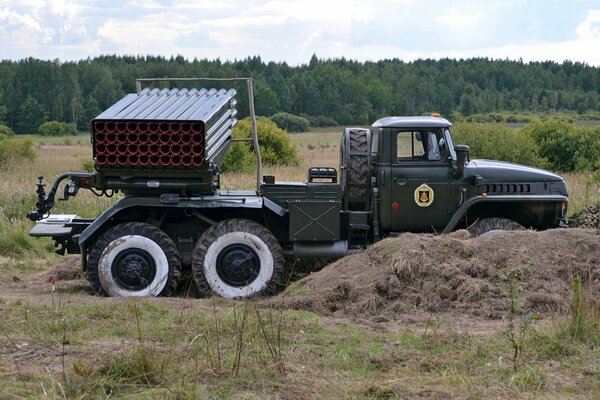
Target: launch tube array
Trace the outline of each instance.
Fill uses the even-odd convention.
[[[131,168],[196,169],[205,167],[204,124],[200,122],[160,121],[93,121],[94,155],[96,165],[101,169],[106,168]]]

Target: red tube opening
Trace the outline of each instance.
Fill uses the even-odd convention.
[[[130,132],[136,132],[138,130],[137,127],[138,124],[136,122],[132,121],[128,122],[127,123],[127,130]]]
[[[160,138],[159,134],[155,133],[151,133],[150,135],[149,133],[149,142],[152,143],[158,143],[160,140]]]
[[[117,150],[117,145],[114,143],[110,143],[106,145],[106,153],[111,154],[116,154]]]
[[[195,133],[201,133],[203,130],[202,124],[200,123],[193,123],[191,127],[191,130]]]
[[[154,122],[152,122],[148,124],[148,130],[150,133],[154,133],[158,132],[158,123]]]
[[[114,143],[116,140],[116,134],[114,133],[108,133],[106,136],[106,143]]]
[[[171,133],[170,143],[175,144],[180,143],[181,141],[181,135],[178,133],[173,133],[172,135]]]
[[[95,139],[96,143],[104,143],[106,140],[106,134],[102,133],[98,133],[95,135]]]
[[[171,165],[177,167],[177,166],[181,166],[181,157],[178,155],[173,155],[170,161]]]
[[[192,154],[197,155],[202,155],[204,154],[204,150],[203,146],[196,145],[192,147]]]
[[[138,160],[138,164],[141,166],[147,166],[149,163],[149,159],[148,155],[143,154],[139,156]]]
[[[170,153],[173,155],[178,155],[180,154],[182,150],[181,146],[177,144],[174,144],[170,146]]]
[[[159,154],[160,152],[160,146],[157,144],[151,144],[149,147],[149,152],[152,154]]]
[[[170,146],[168,144],[164,144],[160,146],[160,154],[167,155],[171,154],[170,153]]]
[[[169,131],[169,124],[166,122],[161,122],[163,123],[159,123],[159,131],[162,133],[168,133]]]
[[[116,136],[116,141],[119,143],[127,143],[127,134],[123,132],[122,133],[118,133]]]
[[[183,145],[181,148],[181,153],[184,154],[188,154],[192,153],[192,147],[188,145]]]
[[[175,134],[180,132],[181,128],[181,126],[179,122],[172,122],[171,124],[170,122],[169,130],[170,132]]]
[[[137,131],[141,133],[144,133],[148,131],[148,124],[145,122],[139,122],[137,125]]]
[[[162,133],[160,136],[160,142],[164,144],[168,144],[169,143],[171,138],[169,134],[167,133]]]
[[[192,135],[192,142],[195,144],[199,144],[203,142],[203,135],[200,133],[196,133]]]
[[[139,162],[139,158],[138,155],[132,154],[133,155],[129,155],[127,159],[127,164],[130,166],[137,166]]]
[[[192,140],[192,136],[189,134],[182,134],[180,137],[180,139],[181,143],[186,144],[191,143]]]
[[[144,144],[148,142],[149,140],[149,135],[145,133],[139,133],[138,137],[137,135],[137,140],[139,144]]]
[[[192,164],[195,166],[202,166],[204,163],[204,157],[202,156],[196,155],[192,157]]]
[[[134,132],[129,132],[127,136],[127,142],[130,143],[136,143],[138,140],[138,134]]]
[[[117,156],[118,162],[118,164],[122,166],[126,166],[128,161],[128,155],[126,154],[121,154]]]
[[[104,121],[96,121],[94,124],[94,129],[96,132],[97,133],[102,133],[105,131],[106,127],[106,125]]]
[[[117,163],[117,156],[114,154],[109,154],[106,158],[106,164],[108,164],[110,166],[115,166]]]
[[[170,164],[171,157],[168,155],[162,155],[160,158],[160,164],[165,167],[169,166]]]
[[[121,155],[121,154],[125,154],[126,155],[128,149],[128,145],[125,143],[121,143],[117,145],[117,153]]]
[[[116,129],[116,126],[114,122],[110,121],[105,124],[105,126],[106,132],[110,133],[114,133]]]
[[[138,146],[139,145],[130,143],[130,144],[127,145],[127,152],[131,155],[138,152]]]
[[[181,165],[188,167],[192,165],[192,157],[188,155],[185,155],[181,157]]]
[[[124,122],[118,122],[116,125],[116,129],[118,133],[125,133],[127,130],[127,124]]]
[[[138,147],[138,151],[140,155],[148,153],[149,149],[149,146],[146,144],[139,144]]]
[[[180,131],[183,133],[188,133],[190,132],[192,128],[190,123],[183,122],[181,125]]]
[[[101,143],[98,143],[95,145],[95,149],[97,154],[101,154],[106,152],[106,145]]]
[[[98,154],[96,157],[96,164],[101,165],[107,164],[106,163],[106,155],[102,154]]]
[[[157,155],[151,155],[149,158],[149,164],[152,166],[158,166],[160,162],[160,157]]]

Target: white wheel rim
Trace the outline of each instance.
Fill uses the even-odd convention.
[[[206,281],[214,292],[220,296],[234,299],[245,298],[260,293],[265,290],[273,276],[274,266],[274,260],[267,244],[259,237],[253,234],[246,232],[231,232],[223,235],[210,244],[205,255],[203,267]],[[221,251],[231,244],[242,244],[247,246],[253,250],[257,255],[260,262],[260,268],[258,276],[249,284],[241,287],[232,286],[224,282],[219,276],[217,270],[217,259]]]
[[[157,296],[165,287],[169,274],[168,260],[164,252],[158,244],[152,240],[144,236],[136,235],[125,235],[112,241],[104,250],[100,257],[98,268],[99,279],[102,287],[110,296],[117,297],[152,296]],[[123,251],[134,248],[146,251],[154,260],[156,271],[155,277],[146,288],[136,291],[128,290],[119,286],[115,280],[112,273],[112,265],[116,257]]]

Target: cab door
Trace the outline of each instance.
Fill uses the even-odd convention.
[[[392,196],[388,204],[391,208],[391,230],[395,232],[409,231],[414,232],[441,232],[449,221],[451,216],[450,203],[451,199],[450,190],[450,161],[442,131],[438,129],[408,130],[399,130],[392,132],[390,166],[390,182],[391,190],[387,192]]]

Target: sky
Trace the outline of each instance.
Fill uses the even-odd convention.
[[[600,0],[377,0],[172,0],[110,0],[102,1],[80,0],[0,0],[0,59],[20,59],[28,57],[66,61],[83,59],[104,54],[183,56],[187,58],[233,60],[258,55],[265,61],[284,61],[291,65],[307,64],[314,53],[320,58],[334,58],[343,57],[362,61],[395,58],[410,61],[421,58],[461,58],[482,57],[531,61],[577,61],[600,67]]]

